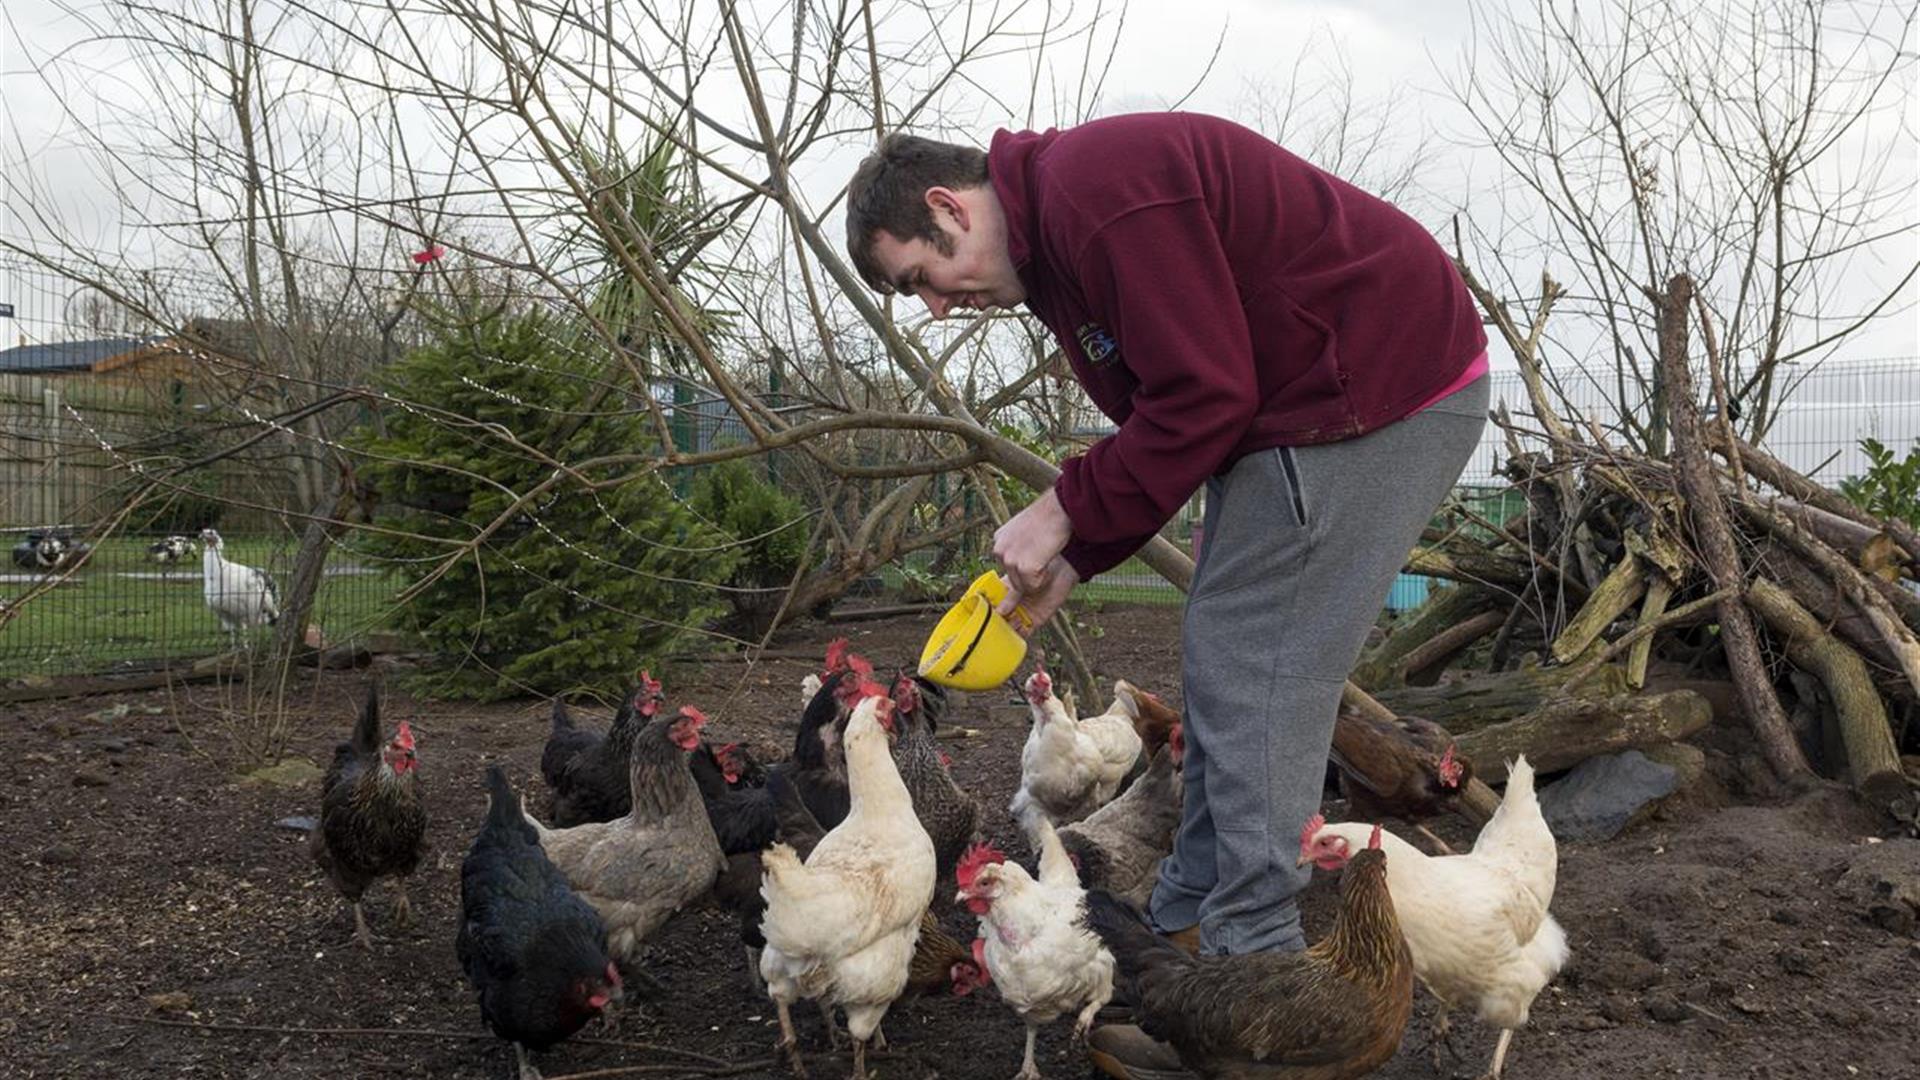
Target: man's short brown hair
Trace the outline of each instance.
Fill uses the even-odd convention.
[[[978,149],[897,133],[884,137],[875,151],[864,159],[849,183],[847,201],[847,249],[856,269],[869,286],[885,294],[896,291],[874,259],[871,247],[881,229],[903,242],[923,238],[943,254],[951,254],[951,244],[935,224],[924,193],[935,185],[966,190],[988,182],[986,153]]]

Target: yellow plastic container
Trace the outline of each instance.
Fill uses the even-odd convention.
[[[964,596],[939,621],[925,645],[917,670],[921,676],[948,687],[971,691],[988,690],[1001,684],[1013,674],[1024,657],[1028,641],[996,609],[1006,596],[1005,584],[997,573],[990,570],[972,582]],[[1012,615],[1030,630],[1031,620],[1023,608],[1016,606]]]

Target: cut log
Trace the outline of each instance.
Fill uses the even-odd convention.
[[[1405,564],[1406,571],[1468,584],[1481,584],[1516,592],[1525,586],[1533,572],[1526,564],[1485,551],[1462,551],[1430,547],[1417,547],[1410,552]]]
[[[1641,611],[1640,625],[1647,626],[1657,624],[1676,589],[1664,576],[1655,575],[1649,585]],[[1627,681],[1630,688],[1639,689],[1644,688],[1654,635],[1650,633],[1630,646],[1627,665]]]
[[[1371,690],[1397,684],[1405,656],[1458,623],[1492,607],[1497,597],[1488,590],[1472,586],[1462,586],[1437,591],[1403,623],[1395,627],[1381,643],[1362,657],[1350,677],[1357,685]]]
[[[1541,774],[1563,770],[1593,756],[1679,741],[1709,726],[1713,711],[1703,696],[1683,690],[1658,694],[1621,694],[1601,700],[1558,700],[1530,714],[1464,734],[1455,733],[1457,750],[1473,762],[1475,773],[1492,783],[1505,780],[1510,760],[1523,753]]]
[[[1569,673],[1566,669],[1529,666],[1506,672],[1463,677],[1435,687],[1382,690],[1376,695],[1380,703],[1394,714],[1426,717],[1457,734],[1531,713],[1560,695]],[[1576,699],[1591,700],[1613,696],[1627,690],[1625,670],[1617,665],[1605,665],[1570,691]]]
[[[1916,562],[1920,562],[1920,534],[1906,523],[1890,519],[1878,519],[1853,504],[1840,494],[1814,482],[1763,451],[1740,440],[1732,449],[1722,446],[1717,449],[1724,455],[1735,451],[1747,471],[1785,494],[1834,515],[1874,529],[1886,531]]]
[[[1581,654],[1608,626],[1641,598],[1646,588],[1646,571],[1637,556],[1629,554],[1618,562],[1562,631],[1550,649],[1554,661],[1564,664]]]
[[[1506,612],[1491,610],[1482,612],[1454,625],[1408,653],[1400,666],[1397,682],[1405,685],[1432,686],[1444,671],[1448,662],[1483,637],[1496,631],[1506,622]]]
[[[1754,580],[1749,589],[1749,600],[1774,633],[1784,641],[1790,661],[1819,678],[1831,697],[1836,710],[1853,786],[1865,801],[1890,814],[1909,793],[1885,708],[1862,658],[1821,626],[1818,620],[1781,588],[1765,578]]]
[[[1780,514],[1767,508],[1749,504],[1742,507],[1747,517],[1818,570],[1873,627],[1916,693],[1920,693],[1920,642],[1887,601],[1869,585],[1867,575],[1827,545]]]

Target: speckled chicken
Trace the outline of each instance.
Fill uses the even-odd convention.
[[[380,737],[379,695],[377,686],[371,686],[350,740],[338,744],[322,783],[321,812],[308,844],[312,858],[352,907],[358,943],[370,949],[372,941],[361,902],[366,889],[379,878],[398,878],[393,908],[396,920],[402,927],[411,923],[411,909],[403,880],[417,868],[422,855],[427,818],[419,787],[414,734],[404,720],[383,746]]]
[[[944,693],[929,693],[917,678],[902,674],[892,687],[899,735],[893,746],[893,758],[911,797],[914,811],[935,846],[937,878],[948,881],[968,845],[975,840],[980,806],[953,780],[935,741],[938,706],[944,703]],[[935,903],[941,905],[941,898],[937,889]]]

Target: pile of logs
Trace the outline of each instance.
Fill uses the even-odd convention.
[[[1867,803],[1914,823],[1917,758],[1901,759],[1901,746],[1920,752],[1920,597],[1906,588],[1920,573],[1920,537],[1907,523],[1877,518],[1734,435],[1710,333],[1705,338],[1715,411],[1703,418],[1688,360],[1692,284],[1678,276],[1668,286],[1659,333],[1667,446],[1664,458],[1620,446],[1588,418],[1564,419],[1556,413],[1532,359],[1529,336],[1490,310],[1520,357],[1533,412],[1519,424],[1502,408],[1495,416],[1507,439],[1506,473],[1525,498],[1525,511],[1496,521],[1465,505],[1451,508],[1448,528],[1430,529],[1407,569],[1454,582],[1370,649],[1354,672],[1347,705],[1431,718],[1453,731],[1481,777],[1498,781],[1503,760],[1522,750],[1545,772],[1597,754],[1676,741],[1705,728],[1715,713],[1739,717],[1752,732],[1754,748],[1780,779],[1794,783],[1819,773],[1849,783]]]

